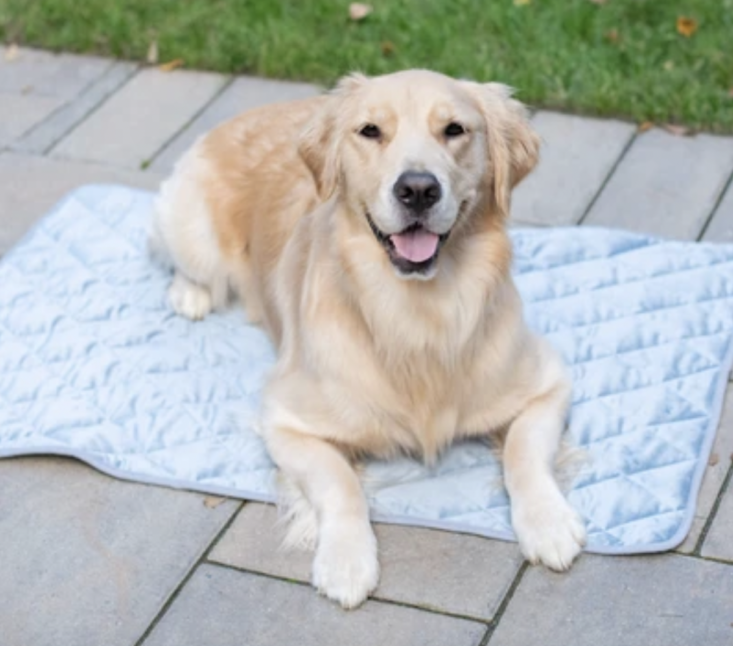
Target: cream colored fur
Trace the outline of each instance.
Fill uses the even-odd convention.
[[[538,143],[522,108],[505,86],[457,81],[428,71],[410,71],[371,79],[349,76],[326,96],[252,110],[228,122],[196,143],[161,189],[154,225],[156,245],[165,249],[177,271],[170,288],[170,302],[180,314],[196,320],[227,301],[229,292],[241,298],[250,320],[265,326],[280,354],[264,395],[263,436],[286,481],[296,520],[290,541],[298,543],[317,535],[312,584],[345,607],[358,606],[377,585],[379,574],[376,542],[354,460],[366,455],[389,458],[405,451],[432,462],[453,440],[505,431],[504,454],[505,483],[512,501],[512,523],[526,558],[560,571],[569,567],[584,543],[584,527],[561,493],[551,470],[569,404],[570,386],[557,354],[525,327],[519,298],[510,276],[511,247],[505,231],[511,190],[536,164]],[[386,236],[404,229],[404,214],[391,195],[398,175],[409,170],[434,173],[444,193],[429,215],[433,231],[449,234],[433,268],[418,276],[397,272],[367,222],[367,213]],[[444,132],[448,122],[459,122],[467,133],[450,139]],[[380,139],[368,139],[359,133],[366,123],[379,126]]]

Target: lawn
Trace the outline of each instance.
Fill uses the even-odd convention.
[[[346,0],[0,0],[0,37],[5,41],[67,51],[92,52],[145,61],[151,42],[156,40],[161,61],[182,58],[186,67],[329,83],[345,72],[356,69],[374,74],[409,67],[428,67],[458,76],[507,82],[517,88],[521,99],[534,106],[660,123],[678,123],[709,131],[733,132],[733,0],[372,0],[373,12],[360,22],[349,20]],[[693,19],[685,35],[678,32],[679,17]]]

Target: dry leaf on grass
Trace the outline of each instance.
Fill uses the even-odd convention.
[[[733,98],[733,87],[729,89],[728,94],[729,97]]]
[[[619,35],[618,30],[614,28],[614,29],[609,30],[605,35],[605,37],[609,42],[613,43],[617,43],[619,39]]]
[[[647,131],[653,128],[654,127],[654,123],[650,121],[644,121],[638,125],[637,130],[638,133],[642,133]]]
[[[226,497],[212,496],[206,496],[204,499],[204,504],[207,508],[211,509],[215,509],[228,499]]]
[[[515,6],[523,6],[531,4],[531,0],[513,0]]]
[[[719,455],[716,453],[712,453],[709,458],[708,465],[712,467],[716,466],[719,462]]]
[[[5,52],[4,57],[7,62],[11,62],[17,59],[19,55],[19,50],[17,44],[12,43],[8,46]]]
[[[154,40],[150,42],[147,53],[146,58],[147,64],[154,65],[158,63],[159,57],[158,46],[157,41]]]
[[[362,3],[352,3],[349,7],[349,15],[350,19],[354,21],[358,21],[362,20],[368,16],[373,11],[373,7],[370,5]]]
[[[674,136],[685,136],[691,133],[688,127],[672,124],[664,124],[663,129]]]
[[[159,66],[158,70],[165,72],[169,72],[174,70],[180,67],[184,64],[184,60],[179,58],[170,61]]]
[[[396,49],[395,45],[390,41],[383,41],[380,45],[381,52],[385,56],[390,56],[395,53]]]
[[[692,36],[696,32],[698,28],[698,24],[696,20],[689,17],[681,16],[677,18],[676,28],[679,34],[688,38]]]

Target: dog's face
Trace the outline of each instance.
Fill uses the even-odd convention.
[[[370,79],[356,75],[343,80],[332,95],[330,107],[307,129],[300,146],[301,154],[313,172],[323,198],[337,191],[351,214],[361,219],[386,254],[400,278],[430,279],[436,274],[441,247],[460,234],[471,218],[507,213],[511,188],[536,164],[537,138],[528,126],[522,106],[511,99],[505,86],[457,81],[428,71],[408,71]]]

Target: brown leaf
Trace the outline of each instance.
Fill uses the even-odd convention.
[[[619,35],[618,30],[614,28],[614,29],[609,30],[605,35],[605,37],[609,42],[613,43],[617,43],[619,39]]]
[[[158,70],[165,72],[169,72],[174,70],[180,67],[184,64],[184,60],[179,58],[170,61],[159,66]]]
[[[147,63],[151,65],[156,65],[159,59],[158,44],[156,40],[150,42],[147,53],[146,58]]]
[[[390,56],[394,54],[396,50],[395,44],[390,41],[383,41],[380,45],[381,52],[385,56]]]
[[[13,43],[6,48],[5,52],[4,57],[7,62],[11,62],[17,59],[19,55],[19,50],[17,44]]]
[[[204,498],[204,504],[207,508],[211,509],[215,509],[228,499],[226,497],[212,496],[211,495]]]
[[[685,37],[689,38],[696,32],[698,28],[698,24],[696,20],[689,17],[681,16],[677,18],[676,26],[678,33]]]
[[[729,97],[733,98],[733,87],[731,87],[728,92]]]
[[[644,121],[638,125],[637,130],[638,133],[642,133],[647,131],[653,128],[655,124],[653,122],[649,121]]]
[[[349,16],[351,20],[356,21],[361,21],[374,11],[372,5],[361,3],[351,3],[349,7]]]
[[[719,455],[716,453],[712,453],[709,458],[708,465],[712,467],[716,466],[719,462]]]
[[[664,124],[663,127],[666,131],[675,136],[684,136],[689,135],[690,131],[688,127],[672,124]]]

